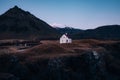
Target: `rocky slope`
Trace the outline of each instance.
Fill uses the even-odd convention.
[[[0,77],[1,75],[0,80],[25,80],[119,80],[120,78],[120,58],[119,54],[120,50],[120,42],[112,41],[106,41],[88,40],[84,40],[82,41],[75,41],[74,43],[70,44],[65,44],[61,45],[57,44],[56,43],[55,41],[51,42],[47,41],[47,44],[42,43],[44,44],[35,47],[23,52],[15,54],[6,54],[1,53],[0,58]],[[44,52],[44,50],[48,50],[50,52]],[[57,51],[54,51],[54,48],[57,48]],[[51,47],[54,45],[55,45],[55,47]],[[43,48],[41,47],[46,46]],[[7,77],[5,76],[10,75]],[[49,44],[48,46],[46,45]],[[31,51],[32,49],[32,53]]]

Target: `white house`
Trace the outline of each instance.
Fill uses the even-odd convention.
[[[60,38],[60,44],[65,43],[72,43],[72,39],[67,36],[67,32],[66,34],[63,34]]]

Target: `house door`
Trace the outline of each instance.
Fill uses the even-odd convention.
[[[66,40],[66,43],[68,43],[68,40]]]

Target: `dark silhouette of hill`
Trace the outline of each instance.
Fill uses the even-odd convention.
[[[91,29],[85,30],[74,35],[72,37],[76,39],[112,39],[116,40],[120,39],[120,25],[105,25],[107,26],[102,26],[95,29]]]
[[[56,27],[56,29],[60,34],[64,34],[67,33],[72,36],[72,35],[76,34],[80,32],[83,32],[83,30],[75,28],[70,27],[66,27],[62,28]]]
[[[52,28],[52,27],[42,20],[39,19],[30,13],[31,12],[25,11],[16,6],[14,6],[14,7],[10,9],[6,12],[4,14],[0,15],[0,39],[53,39],[57,38],[58,34],[56,30],[57,29]]]

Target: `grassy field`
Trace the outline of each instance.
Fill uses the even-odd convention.
[[[66,80],[66,76],[68,79],[67,80],[75,80],[76,79],[80,80],[82,78],[79,76],[79,73],[83,74],[85,76],[85,79],[84,80],[89,80],[89,77],[86,77],[86,76],[90,76],[91,78],[90,80],[93,80],[94,76],[98,78],[97,80],[119,80],[119,74],[120,72],[120,59],[119,51],[120,52],[120,41],[111,41],[94,40],[95,39],[75,40],[71,44],[60,44],[59,41],[56,41],[56,40],[43,40],[43,41],[40,41],[41,44],[32,47],[29,47],[25,49],[22,49],[20,50],[16,46],[0,46],[0,70],[2,72],[2,74],[10,73],[10,76],[12,74],[16,76],[17,75],[18,78],[23,78],[23,80],[31,80],[32,77],[36,78],[39,78],[37,80],[43,79],[42,80],[48,80],[51,79],[51,80],[57,80],[56,77],[59,77],[57,75],[63,75],[62,77],[65,78],[65,79],[62,80]],[[101,76],[108,77],[108,79],[104,79]],[[96,75],[93,76],[92,74],[94,72]],[[109,76],[106,76],[107,74],[105,73],[109,73]],[[72,76],[73,78],[69,79],[70,76]],[[93,51],[95,51],[95,54],[93,54]],[[112,74],[112,78],[109,78],[109,76],[111,77]],[[116,75],[118,79],[116,79]],[[61,70],[63,71],[61,72]],[[86,73],[88,73],[87,75]],[[69,77],[67,77],[69,75]],[[40,78],[39,76],[41,76]],[[96,56],[97,56],[97,59]],[[48,78],[48,79],[45,79]]]
[[[32,60],[42,58],[50,58],[63,56],[78,55],[84,54],[84,53],[92,51],[96,51],[100,53],[105,51],[106,49],[99,45],[103,44],[101,45],[106,44],[106,45],[108,44],[112,44],[120,42],[118,41],[110,41],[112,40],[107,41],[99,40],[89,39],[85,39],[83,40],[73,40],[73,42],[68,44],[60,44],[58,40],[46,40],[40,41],[41,44],[31,47],[27,47],[29,48],[19,50],[18,47],[25,47],[23,46],[8,46],[0,47],[0,54],[4,53],[13,54],[25,59],[29,59]]]

